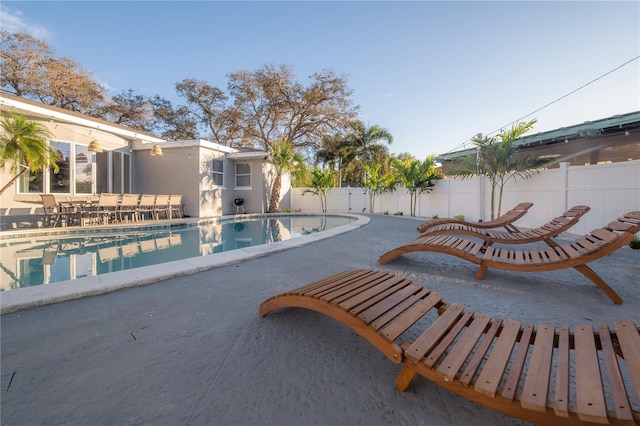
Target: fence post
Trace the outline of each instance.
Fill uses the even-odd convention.
[[[568,208],[568,174],[569,162],[560,162],[559,165],[561,176],[559,180],[561,186],[560,190],[562,195],[564,207],[565,212]]]

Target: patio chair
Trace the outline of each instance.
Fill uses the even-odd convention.
[[[120,194],[105,193],[101,193],[97,205],[92,210],[88,211],[89,221],[92,224],[106,225],[114,222],[118,219],[117,213]]]
[[[54,195],[50,194],[40,194],[44,211],[43,227],[55,227],[62,223],[64,216],[63,209],[57,202]]]
[[[501,248],[454,236],[421,236],[382,255],[378,262],[383,264],[405,253],[425,251],[450,254],[479,265],[475,278],[482,279],[488,267],[519,272],[540,272],[574,268],[594,283],[616,304],[622,304],[622,298],[593,270],[586,264],[603,257],[628,244],[640,230],[640,211],[628,213],[602,228],[597,229],[573,242],[559,245],[554,244],[545,249]]]
[[[172,194],[169,200],[169,218],[181,218],[185,215],[183,213],[182,200],[182,195]]]
[[[153,211],[153,215],[155,220],[160,220],[160,216],[163,215],[165,219],[170,219],[169,207],[169,203],[170,195],[157,195],[155,201]]]
[[[492,317],[445,301],[441,295],[417,283],[385,271],[355,270],[343,272],[267,299],[259,306],[260,317],[282,308],[303,308],[319,312],[344,324],[368,341],[394,363],[405,365],[396,380],[396,389],[405,392],[417,374],[446,389],[485,407],[537,424],[550,425],[575,425],[591,422],[614,424],[640,424],[640,331],[632,320],[620,320],[611,328],[605,324],[594,329],[592,325],[543,324],[539,325]],[[295,369],[309,366],[290,366]]]
[[[543,241],[549,245],[554,246],[556,245],[552,238],[553,238],[573,227],[580,219],[585,214],[591,209],[587,206],[574,206],[561,216],[555,218],[543,225],[526,231],[509,232],[486,231],[476,227],[459,224],[444,225],[431,228],[421,234],[421,237],[441,235],[466,235],[485,240],[485,245],[489,246],[495,243],[506,244],[523,244]]]
[[[475,223],[453,218],[446,218],[430,220],[422,223],[417,228],[420,233],[425,232],[431,228],[449,224],[456,224],[469,226],[481,229],[495,229],[504,227],[508,232],[518,232],[519,230],[513,223],[526,214],[533,205],[533,203],[527,202],[523,202],[499,217],[490,221]]]
[[[138,219],[138,206],[140,195],[136,194],[123,194],[120,203],[118,207],[118,215],[120,222],[130,221],[135,223]]]
[[[147,194],[143,194],[140,198],[138,209],[138,214],[139,220],[153,219],[154,215],[153,215],[155,204],[156,195]]]

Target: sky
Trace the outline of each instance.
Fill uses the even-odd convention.
[[[475,134],[492,135],[515,121],[537,119],[532,134],[640,110],[640,2],[634,1],[442,1],[287,1],[283,2],[165,1],[1,1],[1,29],[13,32],[27,32],[49,44],[56,56],[69,56],[94,74],[112,96],[128,88],[147,96],[159,95],[177,104],[185,103],[175,92],[175,84],[187,78],[197,78],[225,91],[229,73],[241,70],[256,70],[268,63],[290,65],[300,83],[307,85],[311,74],[327,68],[345,77],[364,124],[382,126],[394,136],[391,153],[409,153],[419,158],[463,148]]]

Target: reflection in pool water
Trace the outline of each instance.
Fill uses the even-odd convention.
[[[276,218],[261,218],[160,229],[104,233],[85,233],[68,236],[45,236],[5,240],[0,243],[0,290],[4,291],[98,275],[222,252],[252,246],[271,243],[326,230],[349,223],[354,218],[335,216],[284,216]]]

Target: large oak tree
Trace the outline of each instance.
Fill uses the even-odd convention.
[[[323,135],[339,133],[355,118],[357,107],[352,104],[351,96],[352,92],[347,86],[346,79],[337,75],[331,70],[324,70],[309,76],[310,82],[307,87],[297,81],[291,68],[285,65],[276,66],[272,64],[268,64],[253,72],[244,70],[229,74],[229,94],[234,99],[231,109],[234,113],[233,122],[241,138],[255,147],[270,151],[272,144],[281,139],[286,139],[297,149],[317,150]]]
[[[99,108],[106,100],[105,90],[91,73],[72,59],[67,57],[55,57],[46,42],[38,40],[26,33],[13,34],[6,31],[0,31],[0,87],[5,90],[18,96],[39,101],[45,104],[54,106],[89,115],[96,116]]]

